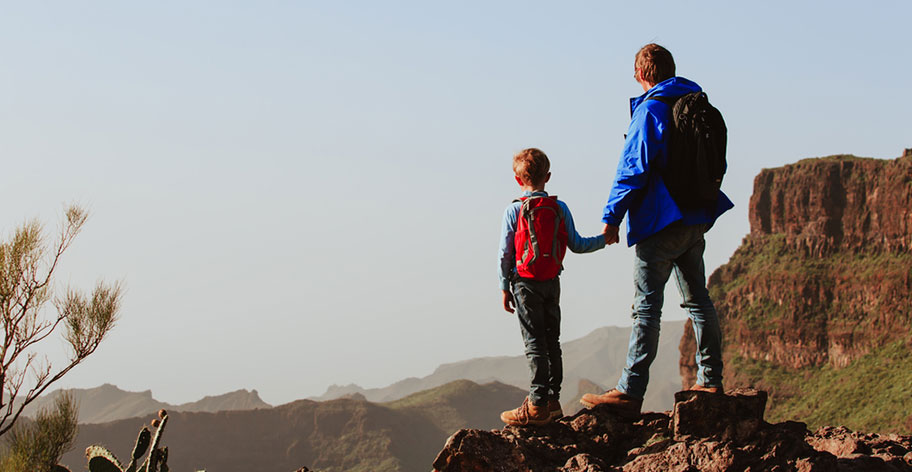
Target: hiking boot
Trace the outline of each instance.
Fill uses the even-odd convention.
[[[550,414],[550,421],[556,421],[564,416],[560,402],[557,400],[550,400],[548,405]]]
[[[502,412],[501,416],[501,420],[508,425],[514,426],[541,425],[548,424],[551,420],[551,414],[549,406],[537,406],[531,403],[527,396],[521,406],[515,409]]]
[[[583,395],[580,401],[586,408],[591,408],[600,405],[608,405],[615,411],[625,417],[631,418],[636,417],[640,414],[643,400],[631,396],[623,393],[616,389],[612,389],[600,395],[592,394],[587,394]]]
[[[720,386],[718,387],[707,387],[697,384],[695,384],[688,390],[693,391],[698,391],[716,394],[724,393],[724,388]]]

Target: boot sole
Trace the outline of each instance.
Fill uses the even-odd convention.
[[[580,403],[586,407],[591,409],[599,405],[604,405],[613,412],[625,419],[635,419],[641,417],[641,411],[634,412],[625,408],[625,407],[619,405],[606,403],[599,403],[597,404],[580,400]]]
[[[542,420],[530,420],[526,423],[514,422],[510,422],[501,417],[501,419],[506,425],[511,426],[540,426],[545,425],[551,422],[553,420],[550,418]]]

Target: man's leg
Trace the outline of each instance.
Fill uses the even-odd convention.
[[[687,311],[693,326],[697,345],[696,360],[698,368],[697,384],[706,387],[722,387],[722,382],[721,331],[717,314],[706,287],[703,255],[705,248],[705,241],[702,235],[704,225],[696,225],[690,228],[695,232],[699,232],[699,236],[695,235],[696,242],[675,261],[675,277],[683,300],[682,307]]]
[[[636,292],[632,316],[634,320],[629,343],[626,364],[616,389],[634,398],[642,399],[645,394],[649,378],[649,367],[657,355],[660,327],[661,312],[664,300],[664,288],[673,267],[672,261],[675,256],[677,234],[674,228],[669,228],[637,244],[634,268],[634,280]]]

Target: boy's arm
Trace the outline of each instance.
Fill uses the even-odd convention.
[[[605,247],[607,239],[604,234],[590,237],[582,237],[576,230],[572,215],[565,202],[559,201],[559,205],[564,215],[565,226],[568,234],[568,249],[575,253],[586,253],[595,251]]]
[[[514,242],[516,225],[518,214],[518,208],[516,204],[512,204],[505,209],[502,225],[501,235],[499,243],[498,274],[501,289],[503,293],[503,305],[505,310],[512,313],[513,298],[510,289],[510,281],[512,280],[515,269],[515,247]]]

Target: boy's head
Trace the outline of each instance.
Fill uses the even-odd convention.
[[[635,77],[638,82],[643,81],[653,86],[663,81],[675,76],[675,65],[674,60],[670,52],[662,46],[654,43],[650,43],[642,47],[635,56]]]
[[[513,168],[517,181],[523,186],[538,189],[543,189],[544,185],[550,177],[550,163],[548,157],[540,150],[536,148],[529,148],[521,151],[513,157]]]

